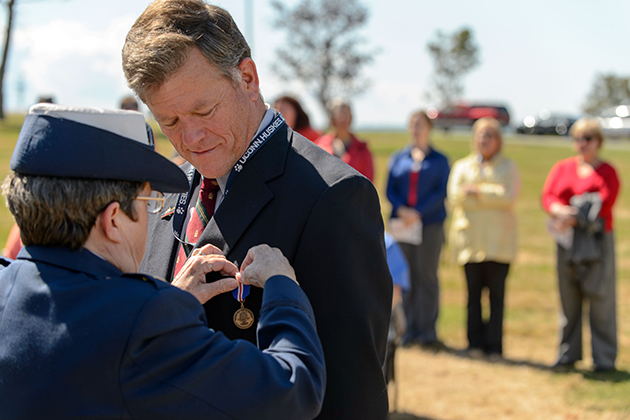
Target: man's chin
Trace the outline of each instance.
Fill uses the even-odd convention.
[[[226,166],[223,161],[222,163],[191,161],[191,163],[204,178],[208,178],[213,179],[219,178],[229,173],[233,166]]]

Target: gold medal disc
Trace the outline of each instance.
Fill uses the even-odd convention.
[[[252,311],[244,307],[242,307],[234,313],[233,320],[236,326],[241,329],[247,329],[253,325],[254,321],[254,315]]]

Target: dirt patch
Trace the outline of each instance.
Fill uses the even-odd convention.
[[[538,419],[561,420],[619,419],[626,418],[615,412],[591,411],[569,405],[564,396],[567,389],[573,382],[583,379],[580,373],[559,374],[551,371],[546,363],[526,362],[493,362],[466,358],[462,352],[457,353],[424,351],[417,348],[399,349],[396,358],[397,384],[390,386],[391,396],[398,391],[397,412],[390,416],[390,420],[439,420],[478,419],[525,420]],[[561,380],[557,380],[558,375],[563,375]],[[394,409],[393,399],[390,406]]]

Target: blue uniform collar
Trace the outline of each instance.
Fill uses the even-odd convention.
[[[54,247],[32,246],[27,246],[22,248],[17,257],[18,260],[28,260],[36,262],[41,262],[59,267],[100,277],[119,276],[123,273],[112,264],[94,254],[86,249],[75,251],[66,248]]]

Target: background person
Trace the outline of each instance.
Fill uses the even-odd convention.
[[[372,183],[374,180],[374,175],[373,158],[366,142],[358,140],[350,130],[352,122],[352,113],[349,103],[339,100],[332,100],[328,105],[331,114],[330,121],[331,131],[316,140],[316,144],[331,154],[333,154],[368,178]]]
[[[310,124],[310,119],[298,101],[294,98],[290,96],[282,96],[276,100],[273,107],[281,113],[285,118],[288,126],[301,135],[314,142],[320,137],[321,133],[313,129]]]
[[[393,153],[389,162],[389,172],[387,188],[387,197],[392,205],[391,218],[400,220],[405,226],[420,226],[420,230],[412,232],[418,238],[411,238],[411,242],[404,242],[397,238],[410,266],[411,290],[403,296],[403,301],[407,323],[407,330],[403,344],[419,344],[425,346],[439,345],[436,329],[436,324],[439,312],[439,282],[437,274],[441,249],[444,242],[444,221],[446,217],[445,200],[449,169],[447,158],[432,147],[430,143],[431,122],[424,111],[418,111],[411,116],[409,126],[411,140],[408,146]]]
[[[151,188],[174,192],[186,190],[188,181],[179,168],[151,149],[143,117],[137,113],[54,106],[34,106],[26,118],[11,161],[12,172],[2,186],[9,207],[21,229],[24,246],[17,259],[0,272],[0,418],[24,419],[47,418],[255,419],[313,418],[320,409],[325,385],[324,359],[308,300],[297,284],[294,271],[280,252],[263,245],[249,250],[240,270],[221,255],[204,255],[215,250],[208,246],[189,259],[173,283],[193,294],[186,293],[167,283],[137,272],[145,250],[148,211],[159,211],[162,203]],[[263,350],[244,340],[231,341],[208,328],[201,302],[236,287],[241,282],[265,288],[257,337]],[[206,285],[206,272],[219,271],[226,279]]]
[[[466,157],[457,161],[453,165],[448,185],[448,199],[453,211],[451,220],[450,241],[458,264],[464,267],[468,292],[467,317],[468,354],[477,357],[487,354],[492,357],[501,356],[503,351],[502,343],[505,284],[510,264],[516,258],[517,240],[517,226],[514,207],[520,188],[520,179],[515,163],[501,154],[502,142],[499,122],[492,118],[481,118],[473,125],[472,153]],[[482,318],[481,296],[484,289],[488,289],[490,301],[490,317],[486,322]]]
[[[22,247],[22,243],[20,237],[20,231],[18,225],[14,224],[11,229],[4,248],[3,251],[3,257],[11,259],[16,259],[17,255]]]
[[[120,105],[120,109],[127,110],[139,111],[139,106],[137,101],[135,97],[131,96],[125,96],[121,101]]]
[[[582,359],[582,314],[583,302],[588,302],[592,345],[593,364],[596,371],[614,370],[617,351],[616,310],[615,284],[616,280],[612,209],[619,193],[620,183],[615,169],[608,163],[601,160],[599,153],[604,138],[596,120],[580,119],[572,126],[570,133],[574,140],[576,156],[559,161],[552,168],[546,179],[542,193],[542,204],[546,212],[551,215],[555,229],[559,233],[573,229],[573,238],[569,245],[557,245],[557,270],[562,310],[559,353],[555,367],[573,367],[575,362]],[[579,208],[570,202],[587,193],[598,193],[600,210],[596,214],[601,223],[601,228],[593,236],[593,245],[597,252],[593,258],[585,259],[580,257],[578,239],[586,228],[594,229],[596,224],[580,215]]]
[[[151,218],[147,253],[141,267],[154,275],[170,280],[191,251],[209,243],[221,249],[229,261],[242,261],[249,248],[260,243],[267,243],[280,249],[293,266],[303,288],[312,303],[326,359],[328,385],[320,418],[367,419],[386,418],[388,409],[382,366],[384,362],[392,297],[392,283],[387,264],[383,239],[383,225],[378,195],[371,182],[288,127],[278,113],[266,105],[260,95],[258,74],[248,45],[227,10],[195,0],[166,0],[151,3],[130,29],[123,51],[123,68],[130,86],[146,104],[175,148],[189,163],[182,167],[191,177],[191,190],[187,196],[171,195],[166,197],[165,211]],[[231,338],[242,338],[255,343],[262,299],[260,291],[253,287],[248,296],[225,294],[217,296],[204,306],[211,327]],[[250,326],[236,325],[233,316],[242,306],[252,311],[255,320]],[[182,247],[174,235],[174,228],[186,243]]]

